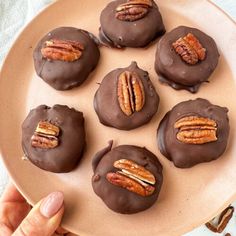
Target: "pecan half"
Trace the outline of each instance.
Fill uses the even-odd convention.
[[[217,224],[215,224],[212,222],[216,219],[215,218],[205,224],[207,228],[213,232],[217,233],[221,233],[226,227],[228,223],[232,217],[233,216],[234,208],[233,206],[228,206],[220,215]]]
[[[59,127],[56,126],[48,122],[44,121],[40,121],[37,126],[33,136],[31,138],[31,144],[33,147],[45,149],[49,149],[57,147],[59,142],[57,137],[59,136],[60,131]]]
[[[145,94],[143,85],[141,80],[138,75],[134,72],[125,71],[119,75],[118,82],[118,90],[117,88],[118,95],[118,99],[121,110],[128,116],[132,115],[134,112],[138,112],[141,111],[144,105],[145,101]]]
[[[49,135],[56,136],[58,136],[60,131],[59,127],[56,126],[48,122],[44,121],[40,121],[37,126],[35,131],[38,133]]]
[[[115,173],[108,173],[106,176],[107,180],[111,183],[115,185],[126,189],[139,195],[144,196],[148,196],[152,195],[155,190],[154,186],[156,182],[155,177],[152,173],[145,168],[143,166],[139,165],[133,161],[125,159],[122,159],[115,161],[113,165],[116,169],[121,169]]]
[[[46,58],[49,60],[59,60],[68,62],[72,62],[79,59],[82,55],[82,51],[84,50],[84,46],[79,42],[78,41],[66,40],[52,39],[50,40],[45,42],[43,47],[41,50],[41,52],[44,58]]]
[[[155,189],[154,187],[149,185],[150,186],[145,187],[136,181],[124,175],[117,172],[118,173],[113,173],[109,172],[111,173],[107,173],[106,178],[108,181],[114,185],[124,188],[128,190],[144,197],[149,196],[153,193]]]
[[[195,116],[188,116],[179,120],[174,124],[174,128],[179,129],[177,135],[177,139],[182,142],[184,143],[191,144],[205,144],[205,143],[217,141],[216,130],[217,132],[217,125],[215,121],[208,118]]]
[[[153,4],[152,1],[153,0],[128,0],[127,2],[119,5],[116,9],[116,18],[123,21],[135,21],[140,19],[147,15],[149,8],[151,8]]]
[[[115,162],[114,162],[113,166],[116,168],[120,169],[124,172],[128,174],[132,175],[141,180],[151,184],[154,185],[155,183],[155,177],[152,173],[142,166],[130,160],[125,159],[121,159]]]
[[[182,37],[172,44],[177,54],[179,54],[184,61],[189,64],[193,65],[197,63],[198,63],[199,60],[202,61],[205,59],[206,55],[206,50],[199,41],[192,33],[188,33],[185,37],[182,38]]]

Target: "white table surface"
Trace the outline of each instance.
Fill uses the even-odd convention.
[[[48,4],[54,0],[0,0],[0,67],[3,60],[14,39],[19,31],[26,23],[30,21],[35,14],[41,9]],[[211,0],[220,6],[224,10],[233,18],[236,20],[236,0]],[[3,191],[6,185],[9,180],[7,172],[0,158],[0,196]],[[212,236],[217,234],[211,233],[205,226],[202,226],[183,236]],[[223,236],[227,233],[231,233],[232,236],[236,235],[236,215],[234,215],[227,227],[225,231],[221,234],[216,235]],[[236,208],[236,201],[234,204]]]

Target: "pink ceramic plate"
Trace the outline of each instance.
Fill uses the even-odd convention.
[[[33,204],[46,194],[54,190],[62,190],[65,194],[66,212],[63,223],[64,227],[83,236],[107,236],[117,235],[121,236],[180,235],[209,220],[236,198],[236,150],[235,139],[236,117],[236,30],[235,23],[207,0],[159,0],[158,3],[168,31],[179,25],[193,26],[201,29],[213,37],[217,42],[221,55],[220,62],[209,83],[202,86],[197,94],[193,95],[185,91],[176,91],[159,83],[153,67],[156,44],[146,49],[132,49],[118,50],[106,48],[101,48],[101,59],[98,67],[88,80],[80,87],[70,91],[60,92],[54,90],[36,76],[33,65],[32,53],[37,41],[46,33],[57,26],[72,26],[85,29],[94,33],[98,33],[100,12],[109,1],[103,0],[59,0],[40,13],[22,32],[11,49],[2,68],[0,83],[0,140],[1,154],[9,173],[24,196]],[[104,147],[111,138],[115,141],[115,145],[130,144],[145,146],[158,156],[164,167],[164,183],[158,202],[150,209],[134,215],[120,215],[109,210],[93,192],[91,185],[92,170],[91,165],[92,156],[100,149]],[[181,101],[199,97],[207,98],[212,102],[229,108],[231,131],[229,143],[226,153],[219,160],[206,164],[202,164],[190,169],[177,169],[159,153],[156,144],[156,130],[160,120],[163,116],[172,106]],[[86,121],[87,139],[88,147],[83,159],[77,169],[67,174],[58,174],[48,173],[37,168],[27,161],[22,161],[21,138],[21,124],[30,109],[40,104],[52,105],[56,103],[66,104],[84,112]],[[161,98],[160,110],[150,123],[133,131],[127,132],[105,127],[99,123],[93,108],[93,96],[105,74],[117,67],[126,67],[132,60],[136,60],[141,67],[150,72],[150,76]]]

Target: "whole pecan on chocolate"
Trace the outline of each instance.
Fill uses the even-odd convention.
[[[57,126],[45,121],[40,121],[37,126],[33,136],[31,138],[31,145],[36,148],[49,149],[51,149],[57,147],[59,143],[58,138],[60,132],[60,128],[58,127]]]
[[[199,41],[192,33],[188,33],[185,37],[182,37],[172,44],[177,54],[179,54],[184,61],[189,64],[193,65],[197,63],[199,62],[197,61],[202,61],[205,59],[206,55],[206,50]]]
[[[132,115],[134,112],[138,112],[141,111],[145,103],[145,95],[144,88],[142,82],[137,73],[128,71],[125,71],[119,75],[118,82],[118,90],[117,88],[118,95],[118,99],[121,110],[128,116]]]
[[[212,222],[216,219],[214,218],[209,222],[208,222],[205,224],[207,228],[213,232],[218,233],[222,233],[226,227],[233,215],[234,209],[234,207],[233,206],[229,206],[221,213],[218,220],[216,224],[215,224]]]
[[[208,118],[195,116],[189,116],[182,118],[176,122],[175,123],[173,128],[178,129],[177,138],[180,141],[184,143],[191,144],[202,144],[217,141],[216,130],[217,132],[217,125],[215,121]]]
[[[78,41],[66,40],[52,39],[50,40],[45,42],[41,50],[43,57],[49,60],[59,60],[68,62],[72,62],[79,59],[82,55],[82,51],[84,50],[84,46],[79,42]]]
[[[116,18],[123,21],[135,21],[140,19],[147,15],[147,14],[149,10],[153,5],[153,4],[152,0],[128,0],[127,2],[119,5],[116,9]]]
[[[152,173],[142,166],[130,160],[125,159],[121,159],[115,162],[114,162],[113,166],[118,169],[120,170],[116,172],[111,172],[107,173],[106,178],[111,184],[124,188],[141,196],[146,197],[144,196],[149,196],[153,194],[155,190],[154,186],[156,182],[155,177]]]

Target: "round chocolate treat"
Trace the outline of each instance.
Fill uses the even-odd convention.
[[[90,33],[86,31],[79,29],[71,27],[61,27],[55,29],[42,38],[36,47],[33,54],[34,59],[34,63],[37,74],[47,83],[54,88],[58,90],[68,90],[72,88],[80,85],[86,80],[90,73],[95,68],[98,63],[100,55],[97,42],[95,37]]]
[[[158,8],[156,4],[153,0],[117,0],[109,3],[102,12],[100,18],[101,28],[100,26],[99,32],[100,38],[103,43],[108,46],[120,48],[125,47],[143,47],[147,45],[158,37],[165,33],[165,28],[163,24],[162,18]]]
[[[62,105],[55,105],[51,108],[45,105],[41,105],[31,111],[25,120],[22,125],[22,146],[25,156],[34,164],[40,168],[48,171],[60,173],[63,172],[68,172],[75,168],[82,156],[85,145],[85,133],[83,113]]]
[[[153,205],[157,200],[163,181],[162,166],[156,156],[145,148],[137,147],[139,146],[123,145],[112,149],[112,141],[110,141],[108,146],[96,154],[92,162],[94,174],[92,178],[92,184],[94,191],[104,202],[110,209],[116,212],[124,214],[130,214],[139,212],[145,210]]]
[[[197,98],[199,99],[182,102],[176,105],[172,110],[167,113],[160,123],[157,134],[158,140],[158,145],[161,153],[174,163],[175,166],[181,168],[188,168],[200,163],[212,161],[220,157],[224,152],[226,148],[229,134],[229,120],[227,114],[229,109],[214,105],[205,99]]]
[[[150,121],[153,116],[157,112],[159,103],[159,97],[156,92],[149,78],[148,72],[142,70],[138,67],[136,62],[132,62],[130,66],[126,68],[121,68],[114,70],[105,76],[100,86],[95,95],[94,100],[94,108],[98,116],[101,123],[108,126],[114,127],[118,129],[125,130],[130,130],[138,127]]]
[[[156,71],[159,76],[160,81],[166,83],[172,87],[177,90],[184,89],[189,91],[193,93],[197,92],[202,82],[207,82],[209,77],[213,72],[218,64],[219,54],[215,41],[209,36],[197,29],[181,26],[176,28],[170,32],[164,35],[158,43],[156,55],[155,66]]]

